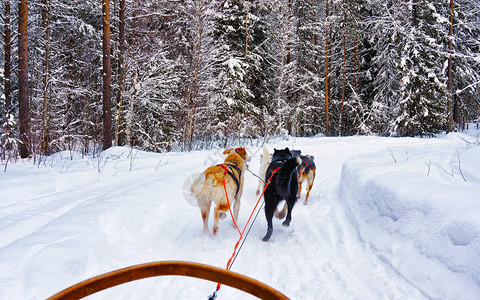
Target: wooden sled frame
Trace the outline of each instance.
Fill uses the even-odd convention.
[[[54,300],[79,299],[103,290],[125,283],[141,279],[158,276],[173,275],[186,276],[198,278],[220,283],[236,288],[262,299],[272,299],[285,300],[289,298],[271,287],[259,281],[244,275],[227,270],[203,264],[180,261],[162,261],[136,265],[109,272],[78,283],[48,298],[47,300]]]

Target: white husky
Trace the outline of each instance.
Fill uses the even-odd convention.
[[[258,186],[256,192],[257,197],[259,194],[263,192],[264,187],[265,183],[264,181],[265,179],[266,171],[271,161],[271,159],[272,155],[271,155],[266,147],[263,147],[263,154],[260,155],[261,158],[259,172],[259,177],[262,178],[258,180]]]

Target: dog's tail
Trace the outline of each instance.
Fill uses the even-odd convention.
[[[302,163],[301,158],[297,156],[297,157],[290,158],[290,159],[286,161],[280,169],[278,178],[282,181],[284,180],[286,182],[277,182],[282,186],[288,186],[291,175],[292,172],[296,171],[296,167]]]
[[[268,162],[271,161],[269,150],[268,151],[267,147],[263,147],[263,160]]]
[[[194,180],[190,189],[191,193],[198,197],[202,192],[205,180],[205,175],[202,173]]]

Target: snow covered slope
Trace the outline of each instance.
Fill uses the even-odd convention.
[[[340,195],[350,220],[358,231],[361,238],[380,258],[390,265],[411,284],[418,287],[427,298],[444,299],[478,299],[480,294],[480,182],[480,146],[474,140],[460,134],[450,134],[447,138],[447,142],[432,146],[408,146],[383,150],[379,152],[349,159],[343,166],[340,188]],[[472,142],[463,144],[459,141],[468,141]]]
[[[276,219],[270,243],[261,240],[266,231],[266,222],[262,210],[231,269],[271,285],[293,299],[424,299],[428,298],[459,299],[479,299],[479,232],[477,219],[480,202],[475,198],[479,191],[480,171],[477,133],[453,134],[433,139],[362,137],[325,138],[321,137],[280,140],[266,146],[271,150],[287,146],[315,156],[317,175],[307,207],[301,199],[294,208],[291,226],[286,228]],[[110,149],[95,157],[82,157],[76,153],[63,152],[46,158],[39,166],[28,160],[7,165],[7,171],[0,175],[0,299],[43,299],[69,286],[99,274],[136,264],[164,260],[186,260],[224,268],[239,237],[230,219],[222,220],[218,237],[203,236],[200,211],[183,192],[190,177],[223,160],[221,150],[158,154],[118,147]],[[215,290],[215,283],[193,278],[167,276],[137,281],[97,293],[89,299],[204,299]],[[257,199],[255,195],[257,179],[247,172],[238,225],[244,226]],[[237,290],[223,285],[217,299],[253,299]],[[253,157],[249,169],[258,171],[261,146],[249,146],[248,151]],[[457,149],[461,164],[456,166]]]

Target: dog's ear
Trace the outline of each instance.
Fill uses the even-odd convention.
[[[224,154],[228,154],[234,149],[229,148],[231,149],[227,149],[222,153]]]
[[[287,147],[283,150],[290,152],[289,148]]]
[[[235,151],[236,152],[241,155],[244,160],[246,160],[247,156],[247,154],[245,148],[241,147],[240,148],[236,148]]]

